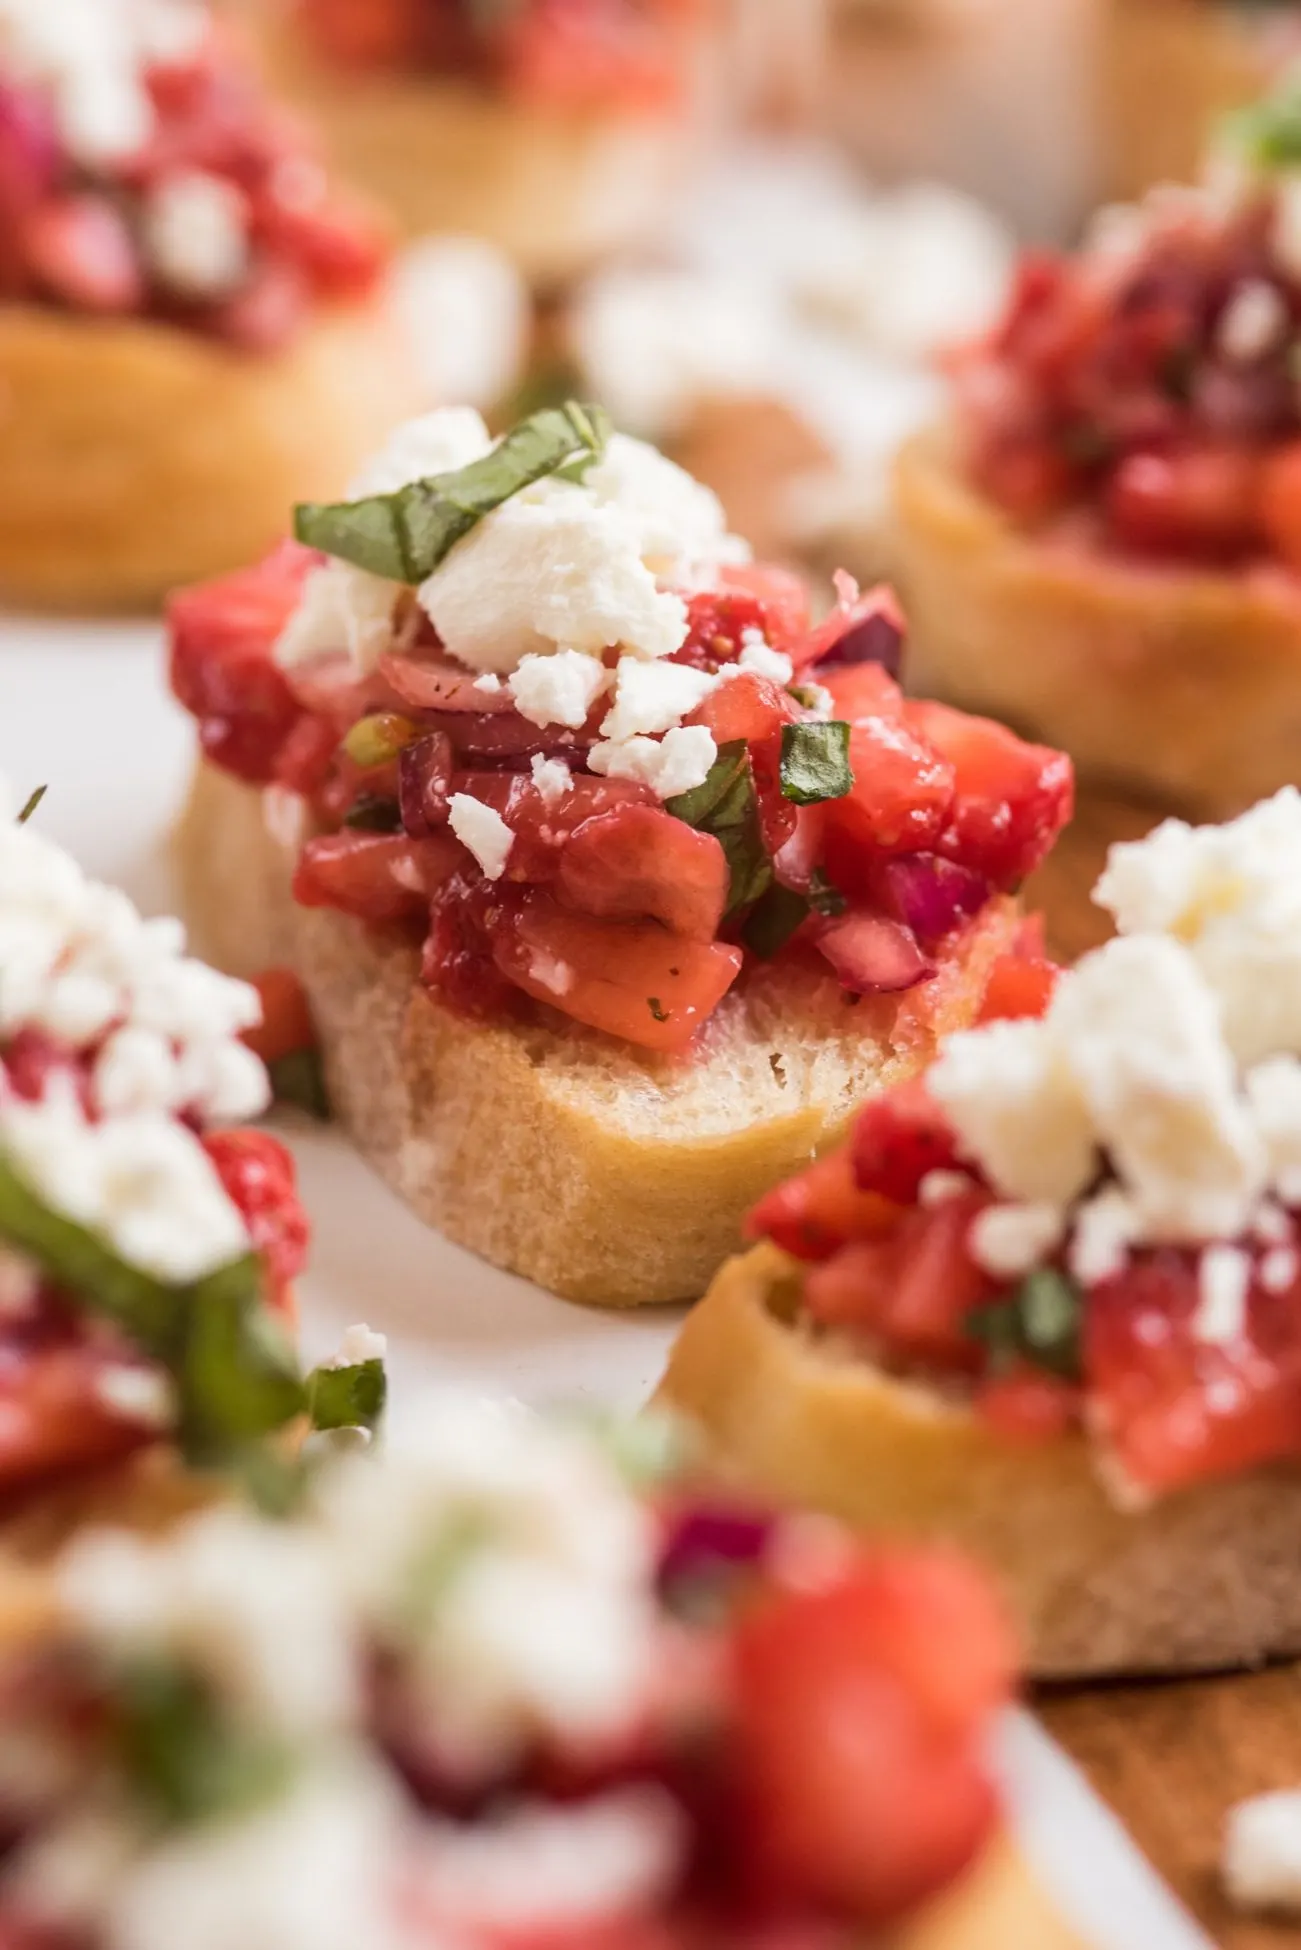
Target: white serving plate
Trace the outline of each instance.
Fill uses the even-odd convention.
[[[395,1418],[436,1411],[437,1388],[457,1381],[534,1401],[562,1398],[631,1407],[645,1398],[660,1371],[680,1312],[661,1308],[617,1316],[569,1305],[462,1252],[417,1222],[334,1132],[287,1120],[283,1129],[297,1156],[315,1231],[312,1268],[300,1287],[306,1352],[313,1358],[334,1345],[344,1325],[361,1318],[389,1335]],[[36,817],[95,874],[123,885],[150,913],[173,910],[166,837],[184,790],[192,755],[191,727],[166,692],[161,631],[155,623],[67,624],[0,618],[0,768],[23,794],[40,783],[49,789]],[[1210,1950],[1208,1940],[1169,1896],[1112,1816],[1098,1803],[1075,1768],[1026,1714],[1016,1714],[1005,1728],[998,1752],[1024,1847],[1067,1915],[1093,1950]]]

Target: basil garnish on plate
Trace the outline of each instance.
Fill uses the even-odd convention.
[[[605,449],[611,428],[602,409],[570,401],[560,408],[544,408],[518,424],[487,454],[459,469],[426,477],[394,491],[349,502],[299,504],[295,510],[294,533],[298,541],[391,580],[417,586],[433,573],[454,546],[483,519],[524,488],[551,475],[579,482]]]
[[[377,1357],[346,1365],[325,1364],[314,1369],[307,1378],[306,1386],[308,1411],[313,1427],[318,1431],[349,1429],[375,1430],[383,1415],[387,1399],[387,1378],[384,1362]]]
[[[841,798],[851,790],[854,778],[848,755],[850,727],[847,721],[792,722],[783,726],[779,775],[782,795],[796,804],[811,804]]]
[[[1044,1267],[1029,1273],[1009,1297],[969,1311],[964,1322],[966,1332],[986,1346],[994,1372],[1003,1372],[1019,1358],[1068,1380],[1080,1377],[1081,1296],[1074,1282],[1058,1268]]]
[[[764,846],[747,746],[744,741],[735,741],[722,746],[705,780],[697,787],[665,801],[665,810],[695,828],[717,838],[727,859],[730,877],[726,919],[764,894],[773,881],[772,863]]]
[[[43,784],[33,790],[16,817],[16,823],[22,825],[28,822],[38,808],[48,789],[47,785]]]

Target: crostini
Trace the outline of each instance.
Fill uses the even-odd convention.
[[[372,215],[332,188],[298,126],[260,92],[238,49],[192,0],[102,0],[56,31],[46,0],[8,0],[0,14],[0,600],[43,607],[82,609],[146,606],[178,582],[226,569],[271,545],[294,496],[338,493],[361,458],[421,397],[400,330],[390,317],[381,285],[388,253]]]
[[[1204,188],[1155,190],[1140,207],[1103,211],[1079,257],[1027,256],[1009,310],[993,335],[958,363],[953,422],[917,437],[903,452],[895,474],[893,564],[914,630],[913,675],[920,689],[993,714],[1070,750],[1083,779],[1198,817],[1228,817],[1295,778],[1301,727],[1301,406],[1294,373],[1301,305],[1298,149],[1301,97],[1294,87],[1237,116],[1219,138]]]
[[[0,1657],[6,1850],[0,1861],[0,1925],[13,1943],[165,1950],[182,1939],[199,1950],[352,1950],[360,1942],[407,1950],[431,1946],[756,1946],[779,1940],[911,1950],[1063,1950],[1069,1936],[1012,1850],[987,1762],[988,1737],[1010,1694],[1016,1647],[998,1606],[978,1573],[946,1553],[867,1550],[796,1521],[632,1493],[603,1438],[451,1397],[384,1454],[327,1460],[296,1518],[275,1523],[232,1506],[202,1514],[158,1541],[106,1530],[80,1539],[61,1562],[42,1634],[15,1635]]]
[[[142,919],[122,892],[94,883],[29,820],[16,820],[6,791],[0,814],[0,1588],[91,1513],[159,1520],[200,1500],[212,1472],[230,1473],[309,1413],[322,1384],[338,1418],[340,1394],[355,1384],[376,1405],[378,1345],[354,1334],[359,1352],[326,1382],[301,1378],[292,1344],[292,1283],[304,1260],[307,1232],[288,1152],[267,1133],[225,1127],[262,1110],[268,1099],[267,1071],[239,1036],[258,1023],[257,993],[185,956],[177,922]]]
[[[1005,982],[996,1006],[1026,1015],[952,1037],[924,1081],[877,1098],[860,1117],[851,1145],[760,1203],[749,1229],[768,1243],[725,1268],[675,1345],[662,1392],[701,1422],[724,1478],[886,1532],[955,1538],[995,1568],[1027,1629],[1031,1672],[1050,1677],[1231,1667],[1301,1650],[1301,1416],[1301,1262],[1296,1221],[1301,1197],[1301,795],[1290,787],[1225,827],[1166,822],[1145,839],[1115,847],[1096,894],[1121,931],[1052,984],[1042,967]]]
[[[590,0],[578,7],[528,0],[505,7],[483,7],[468,0],[432,5],[426,0],[270,0],[252,15],[270,77],[321,126],[339,165],[391,209],[408,235],[448,232],[485,238],[508,253],[532,281],[552,286],[650,234],[686,172],[693,71],[707,8],[703,0]]]
[[[361,1146],[422,1216],[470,1248],[567,1296],[616,1306],[697,1296],[735,1241],[747,1205],[843,1130],[851,1110],[878,1086],[916,1072],[946,1032],[970,1021],[1019,924],[1012,889],[1043,856],[1071,809],[1069,761],[943,706],[905,701],[894,679],[902,628],[891,600],[842,584],[841,604],[816,628],[796,578],[748,563],[711,493],[653,450],[576,406],[543,411],[494,444],[474,412],[445,409],[400,431],[345,504],[299,508],[296,543],[245,574],[180,593],[170,604],[172,688],[197,720],[203,762],[179,840],[188,911],[205,951],[238,973],[287,962],[306,985],[334,1106]]]

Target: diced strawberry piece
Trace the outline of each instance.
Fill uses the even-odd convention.
[[[688,621],[687,637],[674,655],[674,659],[708,671],[735,662],[744,646],[744,637],[748,631],[764,636],[767,614],[758,598],[745,593],[716,589],[697,592],[686,598]]]
[[[781,839],[777,816],[769,816],[773,801],[769,791],[759,791],[761,826],[765,845],[772,854],[775,874],[782,885],[806,894],[824,860],[826,848],[826,802],[800,806],[785,800],[780,803],[793,814],[787,839]]]
[[[309,1222],[297,1194],[296,1170],[292,1156],[283,1144],[265,1132],[245,1129],[206,1133],[202,1141],[228,1195],[243,1218],[254,1247],[266,1264],[273,1304],[284,1307],[290,1303],[289,1288],[306,1263],[310,1232]]]
[[[1077,1386],[1024,1362],[1005,1375],[983,1380],[977,1385],[975,1399],[979,1414],[1001,1435],[1013,1441],[1038,1442],[1060,1436],[1079,1423],[1083,1393]]]
[[[674,933],[705,943],[715,939],[727,900],[730,868],[719,840],[654,807],[627,803],[582,823],[564,844],[559,857],[556,890],[561,903],[598,918],[659,920]]]
[[[302,10],[304,26],[328,57],[343,67],[405,67],[420,52],[427,0],[313,0]]]
[[[824,924],[817,934],[817,946],[845,988],[856,994],[896,993],[908,990],[934,973],[934,964],[923,954],[914,935],[902,922],[881,914],[853,910]]]
[[[24,1321],[0,1330],[0,1493],[24,1490],[47,1475],[102,1465],[156,1439],[157,1431],[147,1421],[122,1418],[107,1407],[103,1385],[105,1354],[88,1342],[80,1323],[28,1329]]]
[[[1301,570],[1301,440],[1285,442],[1262,462],[1259,501],[1260,521],[1268,543],[1282,561],[1295,569]]]
[[[880,1580],[869,1565],[828,1587],[779,1595],[741,1614],[734,1636],[738,1776],[749,1814],[747,1855],[779,1897],[832,1905],[868,1928],[887,1924],[958,1874],[990,1832],[995,1816],[994,1796],[981,1765],[977,1707],[955,1734],[937,1734],[928,1699],[916,1690],[921,1665],[908,1640],[927,1629],[923,1583],[915,1607],[907,1602],[909,1566],[899,1563],[887,1619]],[[989,1691],[990,1604],[973,1572],[969,1600],[962,1602],[960,1573],[953,1572],[939,1679],[955,1699],[961,1697],[970,1653],[973,1702]]]
[[[819,627],[811,632],[799,649],[797,661],[800,668],[827,660],[827,672],[818,671],[818,681],[825,682],[831,667],[876,668],[893,678],[899,667],[906,624],[895,594],[887,585],[879,585],[861,596],[853,578],[840,573],[837,578],[839,600],[836,607]]]
[[[933,1170],[955,1170],[958,1166],[956,1138],[945,1112],[927,1090],[923,1079],[917,1078],[870,1098],[858,1115],[851,1140],[856,1180],[861,1189],[873,1191],[899,1204],[910,1205],[916,1200],[921,1180]]]
[[[499,971],[493,959],[493,935],[509,924],[509,918],[521,897],[517,889],[484,880],[473,862],[467,861],[461,870],[447,879],[435,892],[430,907],[430,926],[422,954],[421,981],[434,996],[465,1016],[480,1019],[510,1014],[520,999],[518,989]]]
[[[828,803],[828,830],[856,847],[881,852],[917,852],[932,849],[940,834],[954,798],[954,768],[907,725],[877,718],[854,723],[849,734],[849,760],[854,779],[849,794]]]
[[[1073,811],[1074,783],[1072,763],[1064,753],[1023,741],[1001,724],[928,700],[911,700],[904,709],[908,725],[954,769],[955,796],[936,849],[982,875],[1002,889],[1014,889],[1042,860]]]
[[[290,969],[275,966],[252,978],[262,1004],[261,1021],[242,1035],[243,1042],[268,1065],[287,1055],[316,1047],[317,1035],[304,988],[298,976]]]
[[[993,965],[977,1019],[978,1023],[1026,1018],[1038,1019],[1045,1015],[1062,970],[1046,957],[1013,952],[999,957]]]
[[[807,673],[808,681],[819,684],[828,691],[832,700],[832,716],[852,722],[879,719],[896,722],[902,718],[903,694],[898,684],[882,665],[868,662],[827,668],[816,667]]]
[[[782,740],[779,732],[749,745],[750,772],[758,809],[760,836],[765,850],[772,859],[793,840],[798,828],[801,808],[783,794],[781,782],[781,760]]]
[[[1030,435],[997,439],[979,453],[972,469],[979,488],[1018,522],[1028,526],[1045,520],[1068,505],[1078,485],[1078,472],[1062,450],[1044,437]]]
[[[777,683],[750,671],[746,671],[719,685],[684,722],[691,725],[705,725],[719,746],[736,741],[761,742],[779,732],[783,723],[792,722],[800,716],[800,707]]]
[[[274,194],[274,176],[272,193],[255,206],[254,235],[270,254],[283,256],[304,271],[317,291],[336,299],[360,299],[374,289],[387,260],[387,240],[371,207],[336,192],[318,201],[286,201]]]
[[[293,878],[293,897],[300,905],[311,907],[331,906],[375,925],[417,918],[426,912],[435,889],[465,864],[465,851],[448,832],[417,840],[402,833],[390,834],[350,830],[311,839],[305,845]]]
[[[23,228],[23,249],[33,278],[44,291],[81,311],[123,313],[138,309],[144,301],[145,282],[134,240],[121,212],[105,198],[83,193],[43,202],[29,215]]]
[[[643,1047],[664,1052],[681,1051],[712,1013],[741,970],[742,950],[718,942],[705,945],[674,936],[654,922],[603,921],[568,912],[542,894],[531,894],[492,943],[498,969],[526,993],[589,1026]]]
[[[276,757],[274,769],[276,783],[307,798],[313,797],[326,785],[338,754],[339,739],[336,726],[329,719],[303,714],[288,733]]]
[[[720,581],[725,593],[753,598],[761,608],[763,633],[771,648],[791,655],[808,633],[810,625],[809,589],[804,577],[795,572],[770,563],[725,565],[720,572]]]
[[[888,1230],[898,1215],[898,1208],[874,1192],[862,1190],[855,1180],[851,1148],[842,1145],[794,1177],[775,1187],[750,1211],[745,1224],[746,1238],[768,1238],[791,1255],[807,1261],[826,1260],[850,1240],[875,1237]]]
[[[964,1331],[968,1314],[996,1294],[996,1284],[974,1265],[966,1245],[972,1221],[987,1201],[983,1193],[953,1197],[935,1206],[911,1208],[904,1213],[891,1233],[880,1240],[852,1242],[837,1257],[813,1270],[805,1282],[805,1305],[811,1317],[831,1325],[853,1326],[878,1334],[887,1345],[907,1357],[935,1361],[958,1369],[979,1367],[982,1352]]]
[[[514,714],[511,691],[504,684],[494,691],[479,690],[475,672],[441,655],[416,657],[386,652],[379,657],[378,667],[380,674],[402,703],[419,709],[484,716]]]
[[[266,258],[256,265],[244,287],[231,299],[207,313],[207,325],[216,336],[241,349],[260,354],[270,354],[284,349],[299,333],[309,313],[311,297],[309,284],[303,272],[295,265],[279,258]]]
[[[452,774],[451,791],[468,794],[497,810],[515,836],[506,867],[506,878],[513,882],[544,883],[555,878],[563,850],[577,827],[616,808],[635,805],[657,810],[659,803],[650,789],[631,781],[607,780],[576,773],[559,797],[544,795],[529,774],[472,770]]]
[[[1258,496],[1261,475],[1258,450],[1252,446],[1206,443],[1173,452],[1137,452],[1122,458],[1107,484],[1103,508],[1116,541],[1144,553],[1187,555],[1199,560],[1227,558],[1251,546],[1259,537]]]

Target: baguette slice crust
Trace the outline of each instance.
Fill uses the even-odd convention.
[[[178,837],[183,902],[198,951],[237,973],[288,960],[305,984],[318,1025],[335,1112],[380,1173],[426,1221],[481,1256],[573,1300],[618,1307],[696,1298],[737,1243],[744,1213],[764,1191],[840,1138],[864,1097],[924,1069],[941,1036],[970,1022],[983,996],[991,963],[1010,943],[1018,921],[1014,902],[996,901],[955,943],[921,1007],[915,993],[851,1002],[834,978],[803,967],[757,968],[726,998],[690,1057],[670,1059],[639,1052],[569,1022],[473,1022],[442,1007],[419,984],[416,951],[330,910],[300,910],[289,897],[289,851],[269,834],[261,795],[209,767],[201,767]]]
[[[0,308],[0,600],[62,610],[127,609],[153,604],[167,589],[254,561],[283,535],[286,507],[296,499],[340,493],[360,461],[419,403],[406,347],[382,300],[322,313],[286,351],[260,356],[154,321],[80,316],[22,304]]]
[[[1024,1627],[1033,1677],[1059,1679],[1227,1669],[1301,1652],[1301,1469],[1278,1465],[1195,1487],[1135,1512],[1122,1511],[1107,1497],[1085,1438],[1076,1434],[1030,1445],[1002,1438],[958,1400],[887,1375],[860,1357],[815,1339],[795,1324],[801,1268],[769,1244],[728,1263],[688,1319],[672,1351],[657,1398],[700,1424],[709,1469],[731,1485],[780,1504],[818,1508],[870,1533],[954,1540],[992,1568]]]
[[[686,174],[687,146],[680,116],[552,109],[525,104],[464,82],[434,76],[340,71],[316,56],[281,8],[266,7],[252,19],[263,66],[274,89],[304,109],[326,138],[336,168],[386,206],[410,238],[441,232],[483,237],[509,255],[531,282],[560,284],[648,235]]]
[[[1072,754],[1082,778],[1204,819],[1234,815],[1296,777],[1301,737],[1301,583],[1280,568],[1260,566],[1244,574],[1153,567],[1028,536],[964,479],[951,433],[931,430],[908,441],[896,461],[888,553],[910,624],[909,679],[917,690],[996,717]]]
[[[889,1939],[889,1950],[1083,1950],[1083,1946],[1054,1910],[1009,1838],[1001,1833],[953,1888],[929,1903],[919,1915]]]

